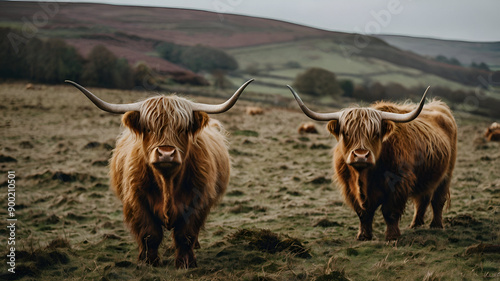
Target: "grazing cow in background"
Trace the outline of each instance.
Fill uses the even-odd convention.
[[[218,121],[209,118],[208,113],[221,113],[230,109],[251,80],[240,87],[228,101],[219,105],[211,105],[196,103],[174,95],[153,97],[140,102],[129,104],[110,104],[101,100],[81,86],[71,81],[67,81],[79,89],[95,104],[104,111],[115,113],[124,113],[122,120],[125,129],[119,137],[110,162],[111,185],[117,195],[122,200],[124,218],[139,246],[139,260],[155,265],[159,263],[158,248],[163,238],[163,227],[172,231],[173,241],[176,249],[174,265],[178,268],[190,268],[198,266],[193,249],[198,243],[199,230],[204,224],[211,207],[220,200],[226,189],[229,180],[230,163],[225,133]]]
[[[305,122],[307,123],[302,123],[298,129],[298,133],[301,134],[307,134],[305,133],[314,134],[318,134],[318,130],[316,128],[315,124],[311,122]]]
[[[485,135],[484,135],[487,141],[500,141],[500,124],[495,122],[490,125],[490,127],[486,129]]]
[[[260,107],[256,107],[248,106],[246,109],[246,113],[249,115],[253,116],[254,115],[262,115],[264,112],[262,108]]]
[[[385,236],[386,240],[396,240],[400,236],[399,221],[409,198],[413,199],[415,210],[413,221],[409,227],[415,228],[424,224],[424,217],[428,204],[432,205],[433,215],[430,227],[443,228],[442,213],[445,203],[450,197],[449,188],[456,157],[457,137],[457,126],[450,110],[444,103],[435,100],[424,106],[426,91],[419,105],[401,104],[386,102],[379,102],[367,108],[350,108],[334,113],[316,113],[307,108],[293,89],[289,87],[304,113],[314,120],[329,121],[327,128],[336,138],[338,142],[334,149],[333,156],[334,176],[341,189],[346,202],[354,209],[360,219],[360,228],[357,236],[358,240],[372,240],[372,223],[375,211],[380,206],[387,226]]]

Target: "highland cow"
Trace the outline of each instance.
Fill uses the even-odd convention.
[[[230,109],[251,80],[240,87],[228,101],[219,105],[211,105],[196,103],[174,95],[153,97],[140,102],[129,104],[110,104],[103,101],[78,84],[68,81],[81,91],[102,110],[113,113],[124,113],[122,120],[125,129],[118,138],[110,163],[111,186],[123,204],[124,220],[129,227],[139,246],[139,260],[154,265],[159,264],[158,248],[163,239],[164,229],[171,230],[175,249],[175,267],[180,268],[190,268],[198,266],[193,249],[198,245],[198,236],[210,210],[222,197],[228,184],[230,172],[230,163],[225,133],[218,121],[209,118],[208,113],[221,113]]]
[[[496,122],[494,122],[488,127],[484,135],[487,141],[500,141],[500,124]]]
[[[293,89],[289,87],[304,113],[314,120],[329,121],[326,129],[336,137],[338,142],[333,151],[334,178],[337,182],[348,205],[354,209],[360,220],[360,227],[357,236],[357,240],[372,240],[372,223],[376,209],[380,206],[387,226],[385,236],[386,240],[397,240],[400,236],[399,222],[409,198],[413,199],[415,213],[410,227],[414,228],[424,224],[424,217],[428,204],[432,205],[433,217],[430,227],[443,228],[442,213],[445,203],[449,201],[450,193],[449,189],[456,158],[457,140],[457,126],[450,110],[443,102],[433,100],[424,107],[426,91],[419,105],[399,104],[388,102],[378,102],[367,108],[350,108],[334,113],[317,113],[307,108]]]
[[[298,133],[301,134],[318,134],[318,131],[314,123],[310,122],[306,122],[306,123],[301,124],[298,129]]]
[[[254,115],[261,115],[265,112],[264,111],[261,107],[249,106],[247,107],[246,108],[246,114],[253,116]]]

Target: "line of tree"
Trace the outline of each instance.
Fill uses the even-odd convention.
[[[441,55],[439,55],[435,57],[435,60],[441,62],[448,64],[453,65],[461,66],[462,65],[459,60],[453,57],[447,58],[448,57]]]
[[[372,102],[380,100],[389,100],[400,101],[409,99],[418,100],[423,93],[424,87],[406,87],[398,83],[394,83],[382,84],[378,82],[362,85],[356,85],[350,80],[337,80],[335,74],[327,70],[318,68],[311,68],[302,73],[297,75],[293,84],[294,88],[300,93],[307,94],[313,97],[329,96],[338,97],[341,95],[368,102]],[[475,91],[453,90],[445,87],[433,86],[431,89],[431,94],[441,98],[457,106],[463,105],[474,113],[496,117],[500,117],[500,111],[497,110],[500,108],[500,100]],[[472,105],[475,109],[471,107],[471,101],[475,102]]]
[[[157,81],[151,80],[152,71],[143,63],[138,64],[135,68],[131,67],[126,59],[117,57],[103,45],[98,45],[93,48],[86,59],[79,54],[76,49],[60,39],[51,38],[44,41],[35,37],[21,45],[17,52],[12,47],[7,35],[14,30],[7,28],[0,28],[0,78],[23,79],[43,83],[60,83],[67,79],[77,81],[88,86],[128,89],[138,86],[143,86],[145,79],[151,79],[146,82],[150,86]]]
[[[486,63],[483,62],[479,63],[472,62],[471,66],[469,67],[474,68],[487,71],[491,71],[491,70]]]
[[[195,72],[206,71],[211,73],[215,71],[233,71],[238,69],[238,64],[235,58],[221,49],[202,45],[186,46],[176,44],[169,42],[163,42],[156,47],[156,50],[162,58],[174,63],[181,65]]]
[[[435,60],[441,62],[446,63],[452,65],[462,66],[461,62],[457,59],[453,57],[447,58],[448,57],[441,55],[439,55],[435,57]],[[478,63],[474,62],[472,62],[470,66],[472,68],[487,71],[491,71],[491,70],[486,63],[482,62]]]
[[[54,83],[64,81],[64,79],[75,79],[79,77],[83,70],[83,65],[84,61],[74,48],[69,47],[64,41],[56,39],[51,39],[44,41],[37,38],[33,38],[21,45],[17,52],[11,45],[8,35],[13,31],[9,28],[0,28],[0,77],[6,78],[23,79],[27,79],[38,82]]]

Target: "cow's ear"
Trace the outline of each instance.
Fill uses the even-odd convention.
[[[386,120],[382,121],[382,141],[385,141],[394,133],[395,129],[395,123],[392,121],[391,121]]]
[[[327,126],[327,130],[336,137],[337,141],[339,138],[339,134],[340,130],[339,121],[337,120],[332,120],[328,122]]]
[[[194,111],[193,114],[193,120],[194,118],[193,126],[191,132],[195,135],[202,129],[209,124],[209,119],[210,119],[207,113],[199,111]]]
[[[133,132],[138,134],[142,131],[141,128],[139,120],[140,120],[140,113],[136,111],[129,111],[124,114],[122,118],[122,123],[127,127],[133,131]]]

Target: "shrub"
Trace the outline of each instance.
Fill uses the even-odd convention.
[[[300,63],[296,61],[289,61],[285,63],[284,66],[286,68],[294,69],[298,69],[302,67]]]
[[[251,75],[258,75],[260,71],[259,66],[259,64],[255,62],[251,62],[245,69],[245,72]]]
[[[178,45],[170,42],[163,42],[156,47],[156,50],[162,58],[174,63],[180,63],[181,61],[181,57],[183,50],[183,46]]]
[[[471,68],[481,69],[480,70],[490,71],[490,69],[486,63],[482,62],[478,64],[477,65],[474,61],[473,63],[472,61]]]
[[[461,64],[459,60],[453,57],[448,58],[442,55],[437,55],[439,56],[436,56],[435,60],[441,62],[453,65],[461,66]]]
[[[353,95],[354,87],[354,83],[350,80],[340,80],[339,83],[339,85],[343,92],[343,96],[350,97],[354,96]]]
[[[214,79],[214,87],[220,89],[226,89],[232,87],[233,87],[233,85],[230,80],[226,78],[225,71],[219,70],[217,70],[212,72],[212,76]]]
[[[41,48],[37,53],[36,46],[30,46],[29,51],[31,56],[35,52],[36,62],[35,64],[38,69],[33,73],[31,78],[36,81],[51,83],[57,83],[62,82],[66,79],[74,80],[78,79],[83,67],[83,59],[72,46],[68,46],[62,39],[49,39],[42,44],[41,43]],[[28,61],[31,66],[32,62]]]
[[[113,88],[111,87],[126,89],[133,87],[133,75],[127,60],[123,58],[119,59],[103,45],[96,45],[89,54],[87,65],[86,63],[82,76],[84,83],[90,86],[96,86]]]
[[[158,87],[159,82],[157,78],[158,75],[145,63],[144,62],[140,62],[135,65],[133,72],[133,75],[134,85],[137,86],[141,87],[148,90],[152,90]]]
[[[129,89],[133,87],[134,86],[133,73],[133,72],[127,60],[128,59],[122,58],[117,59],[117,60],[113,70],[112,71],[113,78],[112,79],[113,83],[112,87],[123,89]]]
[[[340,95],[342,91],[337,81],[334,73],[324,69],[320,68],[310,68],[304,72],[298,75],[295,79],[293,85],[299,92],[315,96],[329,95],[334,96]]]

